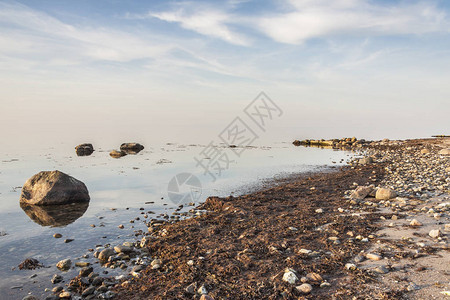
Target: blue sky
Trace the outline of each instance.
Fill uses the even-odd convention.
[[[0,127],[9,129],[1,135],[20,136],[24,134],[66,136],[67,131],[76,137],[93,139],[104,136],[104,128],[112,128],[117,138],[152,136],[156,139],[184,139],[209,141],[263,89],[287,112],[267,135],[287,140],[294,138],[350,136],[373,138],[389,137],[394,138],[427,136],[439,133],[448,133],[450,105],[450,73],[449,4],[444,1],[286,0],[262,1],[231,0],[225,1],[87,1],[0,1]],[[117,126],[125,118],[133,121]]]

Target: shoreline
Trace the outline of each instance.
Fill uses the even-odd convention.
[[[194,217],[171,224],[163,222],[149,222],[149,231],[140,242],[124,246],[147,257],[148,261],[134,267],[130,275],[117,278],[119,283],[109,282],[108,287],[115,291],[109,295],[118,299],[209,299],[284,299],[346,299],[354,297],[368,299],[419,299],[424,296],[434,299],[447,299],[441,292],[449,289],[447,273],[437,270],[444,280],[439,289],[407,284],[407,276],[417,273],[404,266],[400,267],[403,259],[409,259],[415,254],[407,254],[398,259],[398,252],[416,253],[415,262],[425,263],[432,257],[436,266],[443,265],[448,257],[448,247],[447,238],[448,206],[443,206],[436,224],[426,224],[440,227],[441,231],[436,239],[439,247],[412,240],[397,242],[398,233],[391,238],[392,232],[418,228],[407,224],[417,205],[423,204],[405,191],[399,190],[400,197],[392,197],[391,201],[372,198],[353,199],[349,196],[355,188],[373,184],[388,187],[392,173],[390,166],[396,163],[394,153],[413,155],[419,151],[427,161],[427,153],[421,153],[426,147],[433,156],[441,148],[440,143],[449,139],[418,139],[402,141],[384,141],[368,144],[362,149],[372,161],[356,159],[347,166],[341,167],[335,172],[320,172],[281,180],[280,184],[241,196],[221,198],[209,197],[206,202],[198,207],[200,213]],[[427,197],[421,196],[420,201],[437,206],[448,200],[448,167],[444,175],[444,198],[427,202]],[[82,282],[82,275],[71,281],[79,283],[75,288],[80,294],[90,287],[90,282]],[[386,244],[395,245],[398,249],[390,251],[377,246]],[[94,299],[93,290],[85,299]],[[441,258],[432,255],[445,251]],[[391,226],[392,221],[403,225]]]

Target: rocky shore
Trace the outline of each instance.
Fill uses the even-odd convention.
[[[96,273],[90,264],[78,265],[81,273],[65,287],[55,287],[54,295],[47,298],[118,299],[447,299],[450,289],[448,264],[450,260],[448,238],[450,227],[450,157],[446,149],[450,148],[450,138],[398,141],[367,141],[351,138],[326,141],[322,139],[320,146],[355,150],[359,154],[344,167],[317,174],[306,174],[280,181],[273,187],[244,196],[223,198],[211,197],[191,212],[192,217],[178,221],[180,213],[176,211],[165,220],[147,219],[148,232],[136,233],[137,242],[120,245],[105,245],[91,250],[104,271]],[[109,268],[121,268],[128,274],[110,278],[105,274]],[[317,143],[306,144],[301,142],[293,144],[311,146]],[[70,262],[61,262],[61,268]]]

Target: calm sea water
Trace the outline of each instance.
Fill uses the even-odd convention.
[[[238,158],[229,148],[219,148],[228,153],[231,161],[227,169],[222,170],[221,174],[214,172],[215,181],[197,164],[194,158],[201,158],[205,145],[191,145],[167,144],[152,147],[148,146],[138,154],[115,159],[109,156],[109,149],[97,149],[91,156],[77,157],[72,145],[61,144],[50,148],[19,153],[10,151],[1,154],[0,171],[0,299],[18,299],[30,293],[43,298],[50,292],[44,292],[44,288],[53,288],[50,280],[53,274],[62,274],[54,266],[61,259],[69,258],[73,261],[95,261],[88,249],[109,243],[114,245],[129,241],[135,241],[135,231],[148,229],[142,221],[141,208],[146,212],[151,211],[148,218],[157,217],[163,213],[171,214],[178,205],[168,195],[168,184],[177,174],[184,173],[192,174],[200,181],[201,187],[194,190],[188,188],[183,191],[193,192],[184,201],[190,200],[192,194],[198,203],[213,195],[223,196],[241,194],[258,187],[263,180],[283,177],[298,173],[318,170],[326,166],[336,166],[346,162],[351,153],[326,149],[295,147],[288,143],[281,143],[264,147],[246,148]],[[28,178],[42,170],[60,170],[84,182],[90,191],[91,200],[88,206],[66,209],[61,213],[40,208],[35,211],[24,211],[19,204],[21,187]],[[35,258],[48,267],[34,270],[18,270],[17,266],[28,257]],[[77,272],[73,269],[63,274],[65,284]],[[108,270],[110,275],[121,274],[119,270]],[[103,271],[98,264],[93,266],[98,274]],[[52,238],[56,232],[64,236],[59,239]],[[129,221],[141,215],[141,220],[131,223]],[[65,243],[64,239],[74,239],[69,243]],[[121,224],[125,225],[124,230],[117,227]],[[203,163],[207,164],[208,160],[204,158]],[[81,257],[89,254],[89,258]]]

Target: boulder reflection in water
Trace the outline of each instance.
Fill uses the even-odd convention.
[[[86,202],[87,203],[81,203],[62,205],[40,206],[32,205],[28,205],[21,203],[20,205],[29,218],[33,220],[36,223],[42,226],[60,227],[65,226],[72,223],[82,216],[86,211],[90,203]]]

